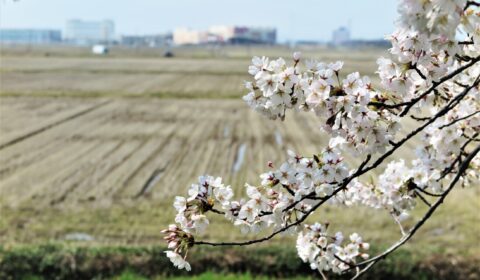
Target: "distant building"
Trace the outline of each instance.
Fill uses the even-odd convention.
[[[173,40],[174,44],[179,45],[188,45],[203,44],[208,42],[208,32],[202,31],[198,31],[186,28],[178,28],[174,30],[173,35]]]
[[[96,21],[86,21],[75,19],[67,21],[66,26],[65,35],[64,39],[68,42],[83,45],[100,43],[107,44],[114,40],[115,33],[115,29],[114,22],[110,20]]]
[[[176,45],[218,43],[242,44],[276,44],[276,29],[274,28],[253,27],[237,26],[212,26],[206,31],[200,31],[183,28],[176,29],[173,34],[173,41]]]
[[[51,44],[60,43],[62,40],[62,35],[60,30],[42,29],[0,29],[0,43],[5,44]]]
[[[230,42],[238,44],[239,43],[270,44],[276,44],[276,28],[260,27],[256,27],[234,26],[233,29],[233,36],[227,40]]]
[[[211,26],[210,28],[209,26],[208,32],[213,35],[217,36],[218,40],[219,41],[227,43],[231,38],[235,37],[235,27],[233,26]]]
[[[168,34],[146,35],[141,36],[139,35],[125,35],[121,36],[120,40],[120,44],[125,46],[134,47],[158,47],[169,46],[171,43],[173,38],[172,34]]]
[[[300,40],[293,42],[292,46],[319,46],[326,45],[326,43],[321,41],[313,40]]]
[[[391,46],[391,42],[385,39],[376,39],[371,40],[351,40],[344,44],[344,46],[349,47],[355,48],[366,47],[375,47],[387,49]]]
[[[348,28],[344,27],[341,27],[333,31],[332,38],[332,44],[337,46],[346,44],[347,43],[350,41],[350,32]]]

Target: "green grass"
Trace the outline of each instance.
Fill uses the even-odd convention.
[[[226,280],[246,280],[253,279],[262,280],[271,279],[265,276],[259,276],[255,277],[248,273],[242,274],[222,274],[210,272],[206,272],[199,275],[189,276],[168,277],[168,279],[173,280],[221,280],[219,279]],[[112,278],[112,280],[145,280],[150,279],[129,271],[128,271],[121,274],[120,276]],[[284,278],[287,279],[310,279],[312,278],[300,277],[293,278]],[[159,277],[155,279],[161,279]]]
[[[96,239],[85,244],[102,245],[128,245],[163,244],[162,236],[159,231],[173,221],[174,215],[170,201],[139,201],[134,204],[121,204],[103,208],[98,207],[69,209],[46,208],[41,211],[33,208],[1,208],[0,232],[3,233],[0,239],[3,244],[41,244],[51,240],[62,241],[66,233],[81,232],[93,235]],[[478,232],[480,218],[477,214],[479,194],[477,189],[457,189],[447,199],[437,212],[418,232],[405,248],[409,251],[422,256],[429,256],[435,254],[470,255],[479,255]],[[400,233],[396,225],[386,212],[373,210],[360,207],[342,208],[328,205],[307,221],[331,222],[331,232],[339,230],[347,234],[354,232],[360,233],[366,241],[374,245],[387,247],[400,238]],[[219,240],[226,241],[252,238],[256,236],[244,236],[221,217],[210,214],[211,224],[206,234],[197,238],[205,240]],[[294,237],[278,237],[265,244],[282,244],[286,247],[294,248]],[[404,223],[411,227],[426,209],[420,204],[411,218]],[[86,242],[69,241],[73,244],[82,244]],[[256,237],[266,235],[266,231]]]
[[[147,247],[127,247],[123,246],[105,247],[98,247],[70,246],[59,244],[48,244],[39,246],[25,245],[0,248],[0,280],[33,279],[39,280],[48,279],[193,279],[237,279],[309,279],[318,278],[318,273],[312,270],[297,257],[295,249],[282,246],[277,246],[250,248],[222,248],[214,250],[206,248],[196,248],[190,253],[189,261],[192,266],[192,272],[180,271],[175,269],[164,255],[164,247],[151,246]],[[436,255],[429,258],[422,258],[405,250],[400,250],[375,266],[369,275],[369,279],[457,279],[462,279],[476,275],[480,275],[480,269],[475,265],[479,262],[479,257],[463,257],[444,255]],[[330,279],[345,279],[347,275],[342,276],[330,275]],[[378,251],[379,247],[372,250]]]
[[[176,276],[169,277],[166,279],[174,280],[248,280],[252,279],[259,280],[263,280],[272,279],[271,277],[265,276],[254,276],[249,273],[239,274],[232,274],[230,273],[226,274],[222,274],[211,272],[206,272],[199,275],[189,276],[182,276],[174,277]],[[126,271],[119,276],[111,279],[113,280],[145,280],[150,279],[130,271]],[[286,278],[280,278],[287,280],[300,280],[315,279],[311,277],[288,277]],[[155,279],[165,279],[164,277],[156,277]]]

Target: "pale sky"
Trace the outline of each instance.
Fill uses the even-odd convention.
[[[292,40],[314,40],[329,41],[333,30],[341,26],[346,26],[350,23],[352,37],[356,39],[380,39],[394,30],[394,21],[397,17],[396,8],[396,1],[391,0],[235,0],[77,0],[0,0],[0,28],[50,28],[64,30],[66,20],[74,18],[88,20],[112,19],[115,23],[116,35],[125,34],[151,34],[171,31],[176,27],[188,27],[196,29],[205,29],[211,25],[235,25],[276,27],[279,41]]]

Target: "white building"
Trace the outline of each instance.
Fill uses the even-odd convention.
[[[251,27],[239,26],[224,26],[220,25],[218,26],[212,26],[206,31],[200,31],[183,28],[176,29],[173,34],[173,40],[176,45],[193,44],[218,43],[246,43],[269,44],[276,44],[276,29],[274,28]]]
[[[344,27],[341,27],[333,31],[332,38],[332,44],[337,46],[342,45],[350,41],[350,32],[348,28]]]
[[[62,39],[61,32],[60,30],[40,29],[0,29],[0,44],[54,44],[61,43]]]
[[[178,45],[199,44],[207,43],[208,41],[208,32],[192,30],[193,29],[183,28],[178,28],[174,30],[173,35],[173,40],[174,44]]]
[[[235,36],[235,27],[233,26],[226,26],[216,25],[218,26],[213,26],[209,27],[208,32],[215,35],[219,38],[220,41],[225,42],[226,42]]]
[[[67,21],[66,26],[65,35],[64,39],[72,43],[79,44],[83,44],[108,43],[114,40],[115,32],[114,22],[110,20],[96,21],[86,21],[76,19]]]

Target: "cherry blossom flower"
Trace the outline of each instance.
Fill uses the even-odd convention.
[[[175,251],[165,251],[166,255],[170,260],[173,264],[173,265],[179,269],[184,269],[188,271],[191,271],[191,267],[189,263],[179,254],[174,252]]]
[[[392,43],[387,56],[377,59],[379,86],[374,86],[368,76],[362,77],[359,72],[345,73],[343,61],[323,62],[312,60],[301,62],[302,56],[296,51],[289,60],[281,58],[254,57],[248,71],[253,80],[245,82],[247,92],[243,99],[252,109],[273,120],[284,120],[288,110],[316,114],[319,129],[324,133],[328,144],[315,155],[303,156],[289,150],[286,162],[270,162],[256,184],[246,184],[241,197],[234,200],[233,188],[224,185],[220,177],[202,176],[189,188],[186,197],[176,196],[173,203],[176,213],[175,224],[163,231],[169,250],[165,252],[175,266],[181,269],[191,270],[185,256],[193,244],[207,244],[195,241],[194,235],[201,235],[208,227],[210,214],[222,215],[244,234],[273,230],[266,240],[278,234],[298,234],[296,245],[299,257],[314,270],[342,273],[361,265],[360,260],[370,257],[366,252],[370,246],[359,234],[353,233],[345,238],[341,231],[332,235],[328,233],[329,223],[302,226],[305,219],[324,203],[328,202],[338,207],[355,207],[359,205],[389,212],[405,237],[402,221],[407,218],[420,202],[432,207],[424,195],[430,198],[447,195],[451,182],[458,180],[465,186],[480,181],[480,157],[470,158],[466,169],[461,171],[460,166],[467,156],[472,143],[477,142],[480,131],[480,97],[478,57],[480,52],[480,11],[465,0],[433,0],[429,1],[399,0],[399,13],[398,28],[386,38]],[[395,161],[388,157],[414,135],[421,139],[414,151],[415,160],[405,160],[402,155]],[[405,116],[417,119],[419,128],[409,131],[401,125]],[[344,160],[344,154],[365,159],[361,165],[351,167]],[[367,173],[372,170],[379,171],[374,179],[369,179]]]

